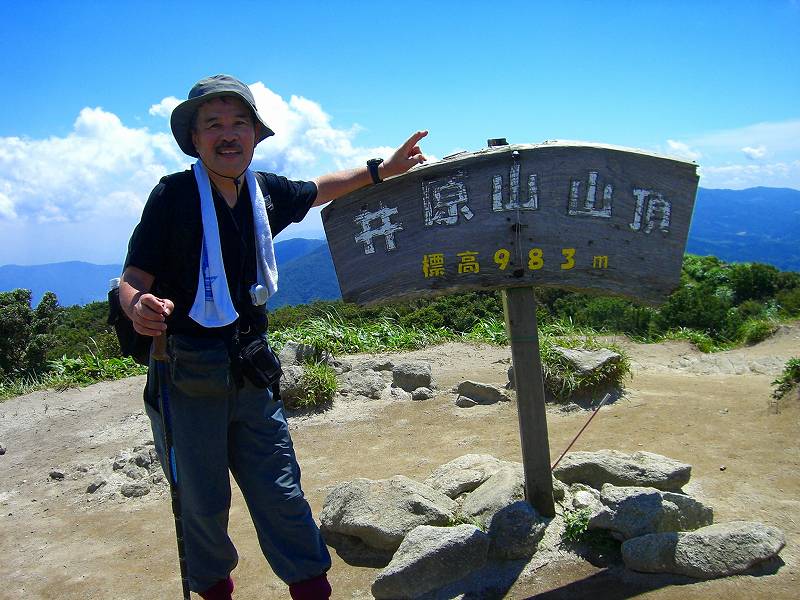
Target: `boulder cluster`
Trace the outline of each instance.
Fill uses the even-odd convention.
[[[314,347],[293,342],[286,342],[279,355],[284,375],[281,379],[280,385],[281,397],[289,404],[302,393],[300,384],[303,373],[303,364],[310,361],[328,364],[336,372],[339,396],[355,400],[378,400],[386,394],[417,400],[425,400],[433,397],[436,386],[429,363],[416,361],[396,362],[389,360],[369,360],[352,363],[345,360],[338,360],[328,353],[317,350]]]
[[[525,500],[522,464],[497,459],[491,455],[467,454],[440,466],[421,482],[399,475],[383,480],[358,479],[337,485],[329,493],[320,516],[323,534],[345,561],[381,568],[371,588],[377,599],[403,599],[434,597],[438,589],[474,579],[469,576],[490,564],[530,560],[550,536],[547,531],[564,527],[564,515],[580,513],[589,530],[604,530],[621,542],[621,555],[626,567],[639,572],[670,573],[705,579],[745,572],[755,564],[775,557],[785,545],[783,533],[775,527],[749,522],[713,524],[713,508],[681,491],[691,476],[691,466],[654,453],[605,451],[569,453],[554,471],[554,494],[558,507],[556,519],[543,518]]]

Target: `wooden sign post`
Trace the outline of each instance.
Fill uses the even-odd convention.
[[[575,142],[552,142],[536,145],[508,145],[455,155],[351,194],[328,205],[321,214],[344,300],[363,303],[480,289],[502,289],[516,382],[527,499],[544,516],[554,515],[544,398],[533,292],[535,285],[617,294],[657,305],[677,286],[698,182],[695,163],[624,148]]]

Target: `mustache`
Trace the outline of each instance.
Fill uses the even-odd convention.
[[[229,150],[244,151],[241,145],[235,142],[223,142],[214,147],[217,152],[225,150]]]

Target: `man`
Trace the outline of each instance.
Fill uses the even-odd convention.
[[[189,587],[207,600],[230,600],[234,585],[230,575],[237,563],[237,553],[227,534],[231,471],[242,491],[257,531],[261,548],[275,573],[289,585],[290,596],[296,600],[328,599],[331,592],[326,576],[331,560],[300,487],[300,476],[282,406],[265,384],[249,377],[240,353],[243,339],[266,335],[266,299],[278,286],[271,238],[292,222],[300,222],[311,206],[318,206],[360,188],[404,172],[425,160],[417,144],[428,132],[415,132],[387,161],[371,160],[365,167],[328,174],[308,183],[249,170],[255,146],[273,133],[258,112],[250,88],[228,75],[219,75],[199,81],[172,114],[171,128],[182,151],[199,159],[189,171],[167,176],[154,188],[131,239],[120,288],[120,301],[138,333],[149,336],[168,335],[169,392],[174,458],[178,473]],[[152,360],[144,399],[162,464],[166,465],[158,402],[159,384]]]

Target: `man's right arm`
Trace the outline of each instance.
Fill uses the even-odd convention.
[[[165,319],[174,309],[174,304],[171,300],[159,298],[149,293],[155,279],[153,275],[136,267],[128,266],[122,276],[119,290],[121,307],[132,322],[135,330],[142,335],[153,336],[159,336],[167,329]]]

